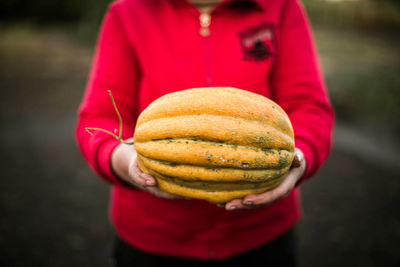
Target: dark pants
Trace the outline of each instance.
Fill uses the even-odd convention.
[[[269,266],[273,267],[280,266],[289,267],[296,266],[296,242],[295,231],[292,229],[269,243],[252,250],[224,260],[211,260],[207,261],[189,258],[183,258],[166,256],[148,253],[137,249],[131,246],[118,237],[117,236],[114,253],[115,266],[121,267],[130,266],[144,266],[148,267],[157,266],[191,267],[200,266],[205,266],[209,267],[216,266],[220,267],[225,266],[255,266],[259,267],[264,266]]]

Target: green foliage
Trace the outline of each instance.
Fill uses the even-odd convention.
[[[58,21],[58,22],[65,21],[71,21],[79,19],[84,15],[84,7],[85,1],[76,0],[62,1],[40,0],[42,1],[16,0],[0,1],[0,17],[2,21],[8,21],[23,20],[41,24]]]
[[[340,27],[352,27],[366,29],[383,29],[400,30],[400,1],[388,0],[316,0],[302,0],[313,25],[319,26],[317,25]]]
[[[89,43],[93,43],[97,36],[100,24],[108,7],[112,0],[85,0],[86,6],[84,15],[81,19],[76,25],[75,30],[78,38]]]
[[[386,32],[370,31],[338,30],[317,27],[314,31],[328,88],[338,119],[353,121],[363,119],[382,121],[386,121],[400,132],[400,90],[400,78],[399,74],[400,68],[400,51],[398,47],[400,39],[396,34]]]
[[[400,130],[400,92],[400,52],[399,47],[400,15],[400,0],[347,0],[343,1],[325,0],[301,0],[304,5],[312,23],[329,91],[339,119],[345,119],[372,118],[389,121]],[[103,16],[111,0],[71,0],[67,1],[53,0],[30,1],[26,0],[0,1],[0,18],[1,28],[19,33],[13,37],[21,40],[10,45],[0,58],[2,62],[19,62],[14,55],[16,44],[23,45],[32,36],[38,35],[37,26],[57,25],[56,31],[60,30],[60,24],[68,32],[71,38],[86,41],[92,49]],[[6,45],[8,35],[3,31],[0,40]],[[23,56],[25,63],[35,52],[31,51]],[[42,49],[43,44],[37,44],[33,46]],[[4,26],[6,24],[14,24],[14,27]]]
[[[112,0],[67,0],[69,1],[53,0],[30,1],[28,0],[9,0],[0,2],[0,23],[5,24],[29,24],[33,26],[59,26],[64,25],[74,37],[93,43],[97,35],[98,29],[107,7]]]

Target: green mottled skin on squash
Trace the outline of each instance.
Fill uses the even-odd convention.
[[[213,202],[221,203],[250,194],[260,193],[276,187],[286,176],[294,156],[294,137],[293,130],[288,117],[281,107],[265,97],[239,89],[222,87],[191,89],[165,95],[155,101],[139,116],[134,135],[135,147],[138,153],[138,163],[141,170],[155,176],[160,187],[165,191],[187,197],[204,199]]]

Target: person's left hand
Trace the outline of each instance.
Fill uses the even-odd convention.
[[[245,209],[259,207],[268,205],[287,196],[294,188],[296,184],[302,177],[306,169],[306,162],[303,154],[300,149],[296,148],[293,162],[290,170],[287,176],[284,180],[279,186],[272,190],[259,194],[255,194],[249,195],[241,199],[236,199],[232,200],[225,204],[225,209],[228,210]]]

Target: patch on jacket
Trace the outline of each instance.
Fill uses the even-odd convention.
[[[266,59],[270,56],[275,56],[276,52],[276,48],[274,28],[273,24],[269,23],[262,23],[262,24],[248,28],[239,33],[239,36],[241,44],[242,52],[244,60],[251,61],[261,61]]]

